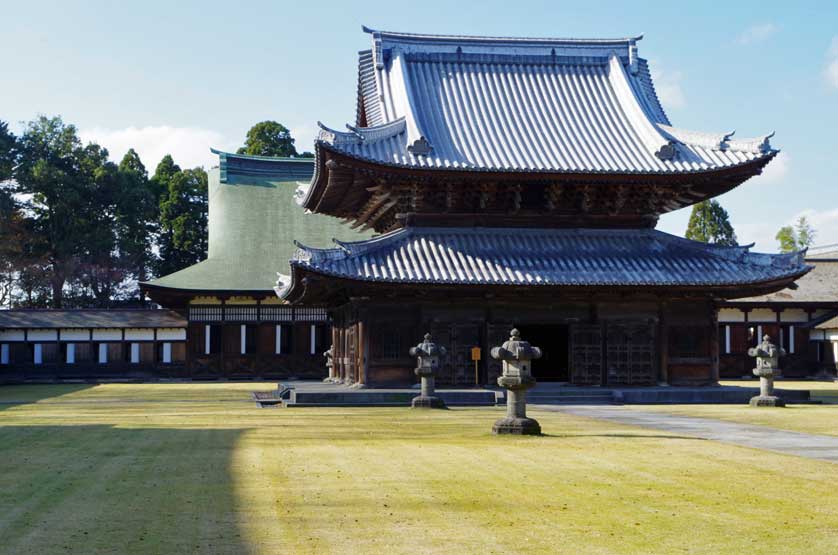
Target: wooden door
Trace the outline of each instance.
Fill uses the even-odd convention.
[[[570,330],[571,340],[571,382],[576,385],[602,385],[603,358],[602,345],[602,326],[598,324],[577,324],[572,326]]]
[[[606,348],[606,357],[608,370],[607,377],[607,385],[653,385],[655,381],[655,372],[654,355],[655,351],[654,328],[651,323],[643,322],[630,322],[626,323],[609,323],[607,327]]]

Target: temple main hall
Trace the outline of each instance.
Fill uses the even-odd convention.
[[[535,379],[586,385],[715,384],[719,377],[719,302],[770,294],[785,288],[809,271],[801,253],[774,255],[751,252],[748,246],[725,247],[682,239],[654,229],[660,215],[721,195],[761,172],[777,153],[768,135],[750,138],[682,129],[671,124],[656,95],[647,61],[637,55],[640,37],[582,40],[419,35],[366,29],[372,45],[358,55],[357,115],[345,131],[320,126],[313,179],[298,192],[300,205],[310,212],[339,218],[379,235],[362,241],[335,241],[334,249],[311,248],[300,242],[276,293],[293,305],[324,308],[331,318],[332,377],[345,383],[379,386],[414,382],[414,361],[407,352],[428,331],[448,352],[436,379],[447,384],[493,383],[501,368],[487,353],[505,339],[513,325],[545,355],[532,365]]]

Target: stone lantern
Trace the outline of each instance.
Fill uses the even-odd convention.
[[[421,394],[412,399],[412,408],[446,408],[444,401],[434,395],[435,393],[434,375],[440,364],[440,358],[446,354],[446,349],[434,343],[430,334],[426,333],[422,342],[410,349],[409,355],[417,357],[417,366],[414,373],[421,378]]]
[[[328,376],[322,380],[325,383],[334,383],[337,381],[334,372],[334,365],[332,349],[331,347],[322,354],[326,359],[326,365],[328,372]]]
[[[756,358],[756,366],[752,373],[760,378],[760,395],[750,399],[750,406],[774,406],[781,407],[785,406],[784,401],[773,394],[773,379],[780,376],[779,358],[786,354],[785,350],[771,343],[770,336],[766,334],[760,344],[748,350],[749,356]]]
[[[508,341],[504,342],[502,346],[491,348],[491,355],[494,359],[502,361],[502,375],[497,381],[500,386],[507,389],[507,412],[506,417],[495,422],[493,426],[493,433],[502,434],[540,435],[541,431],[540,425],[536,420],[526,417],[526,391],[534,386],[536,382],[531,373],[531,360],[540,358],[542,354],[541,349],[531,346],[528,342],[521,340],[520,333],[517,329],[513,329]]]

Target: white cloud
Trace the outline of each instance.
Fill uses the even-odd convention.
[[[291,135],[295,140],[295,147],[299,153],[306,151],[314,152],[314,142],[318,134],[319,130],[316,124],[308,122],[290,126]]]
[[[753,25],[744,30],[737,38],[737,43],[744,45],[754,44],[763,42],[778,31],[777,26],[771,23],[766,22]]]
[[[650,61],[650,68],[655,86],[655,90],[665,110],[670,109],[679,109],[685,107],[687,103],[681,84],[683,75],[681,71],[671,71],[663,67],[655,61]]]
[[[183,168],[202,166],[209,168],[217,164],[218,157],[210,152],[211,147],[227,150],[234,148],[234,144],[217,131],[199,128],[162,126],[149,126],[145,127],[130,127],[123,129],[90,128],[80,130],[79,135],[83,141],[95,142],[107,148],[112,160],[118,163],[130,147],[135,149],[149,172],[153,173],[160,160],[167,154],[171,154],[175,162]]]
[[[828,85],[837,90],[838,90],[838,36],[832,37],[831,45],[827,53],[827,64],[824,70],[824,77]]]
[[[791,158],[789,154],[783,151],[778,154],[764,169],[762,174],[750,180],[760,184],[771,185],[783,182],[786,177],[791,171]]]
[[[806,216],[816,233],[815,237],[814,246],[821,245],[825,245],[838,243],[838,207],[834,208],[822,210],[810,209],[805,210],[796,215],[789,224],[796,221],[801,216]]]
[[[805,209],[795,214],[786,221],[777,222],[737,223],[733,224],[737,234],[740,244],[756,243],[754,251],[769,252],[777,252],[778,246],[775,236],[780,228],[787,225],[794,225],[798,220],[800,216],[806,216],[815,231],[815,246],[838,243],[838,207],[821,210]]]

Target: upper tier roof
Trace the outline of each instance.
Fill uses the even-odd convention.
[[[468,37],[406,34],[364,29],[372,35],[372,48],[359,53],[357,118],[355,124],[342,132],[322,126],[317,147],[376,164],[420,169],[473,171],[634,174],[670,174],[706,172],[748,164],[762,164],[777,152],[769,145],[769,136],[737,140],[732,132],[700,133],[672,127],[658,99],[646,61],[637,56],[638,37],[594,40]]]

